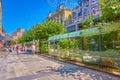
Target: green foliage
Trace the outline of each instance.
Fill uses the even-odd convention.
[[[62,51],[60,55],[61,58],[65,60],[67,60],[69,57],[68,49],[64,48],[66,49],[62,49]]]
[[[77,43],[78,42],[74,39],[72,39],[71,38],[69,47],[71,48],[75,48]]]
[[[47,40],[48,38],[48,37],[56,35],[61,34],[65,32],[64,27],[62,24],[56,22],[48,21],[45,23],[36,25],[33,29],[34,32],[35,30],[35,38],[38,39],[43,40]]]
[[[103,46],[104,51],[106,49],[114,49],[112,48],[116,49],[114,47],[114,43],[117,39],[117,31],[113,31],[108,34],[104,34],[102,37],[102,41],[104,42],[102,42],[104,47]]]
[[[107,22],[111,21],[120,20],[120,0],[100,0],[100,2],[102,13],[102,17],[103,21]]]
[[[73,53],[69,55],[71,56],[69,57],[77,58],[81,58],[83,56],[80,54]]]
[[[23,37],[27,43],[28,42],[34,40],[34,31],[33,30],[30,30],[26,31],[26,32]]]
[[[34,26],[33,27],[33,28],[29,30],[24,33],[23,37],[22,37],[18,39],[18,43],[23,43],[33,41],[33,40],[46,41],[48,40],[48,37],[56,35],[61,34],[65,32],[64,27],[62,24],[56,22],[48,21],[45,23],[38,24]],[[40,45],[40,51],[44,53],[48,52],[48,45],[47,44],[39,43]]]
[[[18,39],[18,43],[24,43],[25,42],[23,37],[19,38]]]
[[[22,38],[21,37],[18,41],[19,43],[28,42],[36,39],[37,40],[47,40],[48,38],[48,37],[56,35],[61,34],[65,32],[64,27],[62,24],[56,22],[48,21],[45,23],[38,24],[34,26],[33,27],[33,28],[25,32],[25,33]]]
[[[84,29],[90,28],[93,23],[93,19],[95,18],[89,16],[89,17],[82,22],[82,25]]]
[[[71,39],[70,40],[66,39],[61,39],[63,40],[60,40],[58,44],[64,49],[67,48],[73,48],[78,47],[80,43],[79,44],[79,40]]]
[[[93,36],[88,36],[87,39],[88,39],[87,42],[88,40],[86,47],[89,48],[90,51],[99,51],[99,35],[95,35]],[[91,40],[92,40],[92,41],[91,42]],[[86,49],[86,48],[85,47],[85,49]]]
[[[14,41],[9,41],[9,44],[13,46],[14,45],[17,43]]]
[[[35,31],[31,30],[27,30],[29,31],[26,31],[22,37],[18,39],[18,43],[23,43],[31,41],[35,39],[35,34],[34,36]]]
[[[61,40],[60,40],[58,44],[62,47],[62,49],[68,48],[68,39],[63,39]]]
[[[48,53],[48,48],[47,44],[43,43],[42,44],[41,42],[40,47],[39,49],[41,53]]]

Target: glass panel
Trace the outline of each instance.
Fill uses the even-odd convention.
[[[90,9],[89,5],[86,5],[84,9],[84,12],[82,13],[87,14],[89,13],[89,9]]]
[[[78,17],[82,16],[82,8],[81,8],[78,14]]]

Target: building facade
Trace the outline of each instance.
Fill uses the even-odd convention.
[[[73,23],[67,26],[66,27],[67,31],[71,32],[80,30],[82,27],[81,23],[87,18],[88,18],[88,16],[96,18],[98,18],[101,14],[99,3],[99,0],[78,0],[78,4],[80,4],[74,8],[73,7],[72,14],[72,21]]]
[[[4,45],[6,41],[6,34],[2,28],[2,1],[0,0],[0,50],[3,49]]]
[[[3,35],[2,24],[2,5],[1,0],[0,1],[0,50],[3,48],[4,44],[4,39],[5,39]]]
[[[62,5],[60,5],[56,12],[57,13],[54,13],[50,12],[47,18],[48,21],[53,21],[58,22],[64,25],[65,26],[72,24],[72,11],[67,9],[64,9],[66,8]]]
[[[18,28],[16,32],[12,33],[11,39],[15,41],[19,39],[18,38],[22,37],[24,32],[24,29]]]
[[[1,0],[0,1],[0,34],[2,34],[2,5]]]

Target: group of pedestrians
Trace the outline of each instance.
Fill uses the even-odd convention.
[[[25,46],[22,46],[22,48],[18,45],[17,45],[11,48],[11,52],[14,51],[16,51],[17,55],[19,55],[21,50],[24,51],[25,54],[27,51],[27,46],[23,45]],[[35,43],[33,43],[30,48],[31,48],[32,54],[34,55],[36,51],[36,48]]]

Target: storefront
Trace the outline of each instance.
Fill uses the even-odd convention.
[[[0,36],[0,50],[3,49],[5,41],[5,37],[4,36]]]

